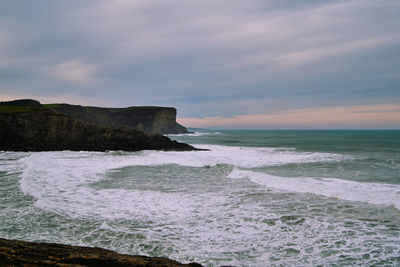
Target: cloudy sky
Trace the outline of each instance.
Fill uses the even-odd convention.
[[[335,1],[313,0],[303,1],[291,0],[232,0],[228,1],[182,0],[112,0],[59,1],[43,0],[2,0],[0,4],[0,99],[33,98],[45,103],[64,102],[76,104],[115,107],[142,105],[173,106],[177,108],[179,121],[186,126],[217,128],[256,128],[265,129],[288,128],[400,128],[400,0],[355,0]]]

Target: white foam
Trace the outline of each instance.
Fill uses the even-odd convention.
[[[29,155],[29,153],[25,152],[7,152],[3,151],[5,152],[0,152],[0,172],[6,172],[7,174],[11,174],[19,172],[24,168],[18,160],[18,159],[25,157]]]
[[[229,174],[228,178],[237,179],[248,179],[255,183],[274,189],[298,193],[309,193],[351,201],[357,201],[381,205],[394,206],[400,210],[400,186],[386,184],[359,182],[334,178],[322,178],[300,177],[285,177],[275,176],[263,173],[246,170],[241,170],[236,168]]]
[[[20,182],[21,190],[37,199],[35,206],[45,210],[65,214],[69,216],[104,222],[93,234],[76,231],[76,227],[64,227],[75,240],[103,238],[110,241],[110,231],[117,232],[114,243],[109,248],[125,253],[152,254],[151,250],[140,245],[154,243],[167,249],[162,254],[185,262],[194,255],[200,260],[211,259],[203,265],[263,266],[268,265],[326,265],[337,262],[341,254],[325,255],[327,245],[334,247],[337,241],[346,241],[340,249],[347,255],[362,259],[362,255],[376,248],[374,239],[378,245],[398,248],[399,236],[390,232],[380,231],[377,227],[361,222],[352,229],[341,223],[343,219],[335,220],[335,214],[326,213],[322,216],[312,217],[303,207],[298,210],[282,203],[288,201],[295,203],[310,200],[318,203],[321,199],[305,195],[291,194],[282,201],[279,194],[264,194],[249,198],[245,195],[266,191],[263,186],[280,191],[317,194],[355,201],[362,201],[399,207],[399,186],[357,182],[326,178],[321,179],[309,178],[282,177],[241,169],[241,167],[322,161],[347,160],[346,156],[324,153],[305,153],[283,148],[248,148],[202,145],[212,151],[184,152],[163,152],[147,151],[134,153],[124,152],[95,153],[91,152],[48,152],[34,153],[18,161],[25,166]],[[247,179],[261,186],[255,186],[246,180],[233,182],[226,179],[218,179],[218,190],[209,190],[214,184],[190,192],[178,186],[167,192],[153,187],[138,189],[134,187],[103,189],[97,182],[105,178],[105,174],[122,167],[140,165],[147,166],[167,164],[179,164],[185,166],[198,166],[215,165],[223,163],[238,166],[227,176],[232,179]],[[292,224],[281,218],[297,214],[303,221],[298,224]],[[294,258],[286,255],[285,248],[298,249],[299,255]],[[131,237],[139,231],[145,236],[145,240],[138,240]],[[272,256],[280,257],[281,261],[271,261]],[[89,245],[99,246],[104,244],[94,242]],[[50,231],[46,228],[34,232]],[[355,235],[349,235],[349,230],[354,231]],[[127,235],[119,234],[125,230]],[[321,239],[328,243],[321,244]],[[143,177],[153,179],[158,177]]]
[[[140,157],[131,160],[130,164],[146,166],[152,165],[175,164],[186,166],[198,167],[209,166],[214,166],[218,164],[227,164],[247,168],[280,165],[295,163],[334,161],[349,159],[350,157],[342,155],[327,153],[319,153],[297,152],[292,149],[276,148],[242,147],[214,145],[196,145],[197,148],[208,149],[211,151],[172,152],[161,152],[147,151]]]
[[[90,216],[110,218],[122,218],[126,219],[139,218],[144,219],[158,217],[156,218],[169,217],[174,213],[177,220],[181,216],[185,216],[189,213],[194,213],[193,209],[199,208],[199,198],[192,194],[178,193],[165,193],[157,191],[147,190],[101,189],[90,188],[90,184],[101,180],[109,169],[131,165],[137,158],[146,157],[146,153],[133,153],[123,156],[118,156],[111,153],[98,153],[62,151],[64,152],[48,152],[34,153],[30,156],[20,160],[26,167],[21,177],[20,187],[25,194],[29,194],[37,199],[35,206],[47,210],[65,213],[71,216]],[[212,202],[217,203],[223,199],[216,198]]]
[[[69,155],[73,158],[80,157],[83,159],[90,158],[90,164],[84,168],[92,168],[101,172],[111,169],[121,168],[127,166],[155,166],[169,164],[175,164],[183,166],[197,167],[212,166],[220,164],[227,164],[244,168],[282,165],[294,163],[337,161],[350,159],[352,157],[329,153],[320,153],[298,152],[290,148],[276,148],[244,147],[213,145],[196,145],[197,148],[206,149],[210,151],[191,151],[185,152],[163,151],[147,151],[131,153],[127,152],[123,153],[115,152],[102,153],[86,152],[67,152],[69,151],[57,152],[37,153],[34,157],[27,158],[24,162],[32,164],[37,164],[33,161],[41,161],[40,157],[44,157],[43,162],[36,163],[47,165],[48,158],[54,158],[61,157],[59,164],[61,169],[66,164],[70,164],[65,161]],[[75,163],[71,163],[70,167],[73,168]]]
[[[23,192],[37,198],[36,205],[43,208],[55,210],[75,210],[78,205],[81,213],[87,213],[98,203],[102,203],[109,191],[103,191],[100,198],[87,185],[103,179],[106,172],[115,169],[131,166],[155,166],[169,164],[174,164],[193,167],[214,166],[218,164],[227,164],[246,168],[302,162],[308,162],[340,160],[344,157],[339,155],[326,153],[309,153],[297,152],[291,149],[273,148],[256,148],[213,145],[198,145],[199,148],[209,149],[210,151],[171,152],[155,151],[147,151],[130,153],[112,152],[103,153],[97,152],[73,152],[69,151],[32,153],[31,155],[20,160],[26,167],[21,176],[20,185]],[[153,195],[147,199],[163,199]],[[184,201],[186,197],[182,196],[178,202]],[[141,195],[142,200],[147,198]]]

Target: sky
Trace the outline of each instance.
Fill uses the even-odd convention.
[[[1,0],[0,5],[0,101],[32,97],[44,103],[65,103],[111,107],[144,106],[172,106],[178,109],[178,122],[188,127],[246,129],[400,129],[400,0],[347,0],[343,1],[307,0],[251,0],[210,1],[200,0],[112,0],[59,1],[45,0]]]

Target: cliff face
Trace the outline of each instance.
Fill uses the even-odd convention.
[[[23,151],[41,151],[70,150],[77,151],[81,150],[90,151],[121,150],[129,151],[148,150],[196,150],[192,146],[174,141],[166,137],[159,134],[147,134],[141,131],[126,127],[112,127],[98,124],[88,123],[73,118],[69,116],[57,113],[40,105],[31,105],[25,106],[20,103],[4,102],[0,104],[0,150]]]
[[[140,267],[148,266],[171,267],[184,266],[201,267],[201,265],[196,263],[182,264],[176,261],[165,258],[157,257],[135,256],[121,254],[108,250],[99,248],[81,247],[58,244],[40,243],[10,240],[0,238],[0,266],[63,266],[67,267],[89,266]]]
[[[171,134],[184,133],[188,132],[186,128],[176,122],[176,109],[169,107],[139,107],[117,108],[86,107],[77,105],[61,104],[50,104],[44,106],[59,113],[67,115],[85,122],[100,124],[111,126],[119,126],[130,127],[148,133]]]

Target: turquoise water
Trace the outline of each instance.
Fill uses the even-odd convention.
[[[299,152],[306,152],[335,153],[352,157],[352,160],[323,162],[304,164],[284,164],[279,167],[269,169],[281,169],[281,174],[285,176],[289,174],[297,176],[311,175],[317,177],[333,173],[333,177],[359,181],[368,181],[400,184],[400,131],[358,130],[281,130],[265,131],[261,130],[219,131],[215,131],[214,134],[208,134],[206,130],[203,130],[203,134],[183,135],[175,138],[180,141],[198,144],[220,144],[228,146],[291,148]]]
[[[231,265],[240,266],[308,266],[312,265],[345,266],[363,265],[396,266],[400,265],[400,131],[222,131],[196,130],[194,134],[169,136],[174,139],[190,143],[211,151],[180,152],[145,151],[141,152],[73,152],[69,151],[24,153],[0,152],[0,237],[36,241],[58,242],[77,245],[96,246],[112,249],[122,253],[164,256],[184,262],[196,261],[207,266]]]

